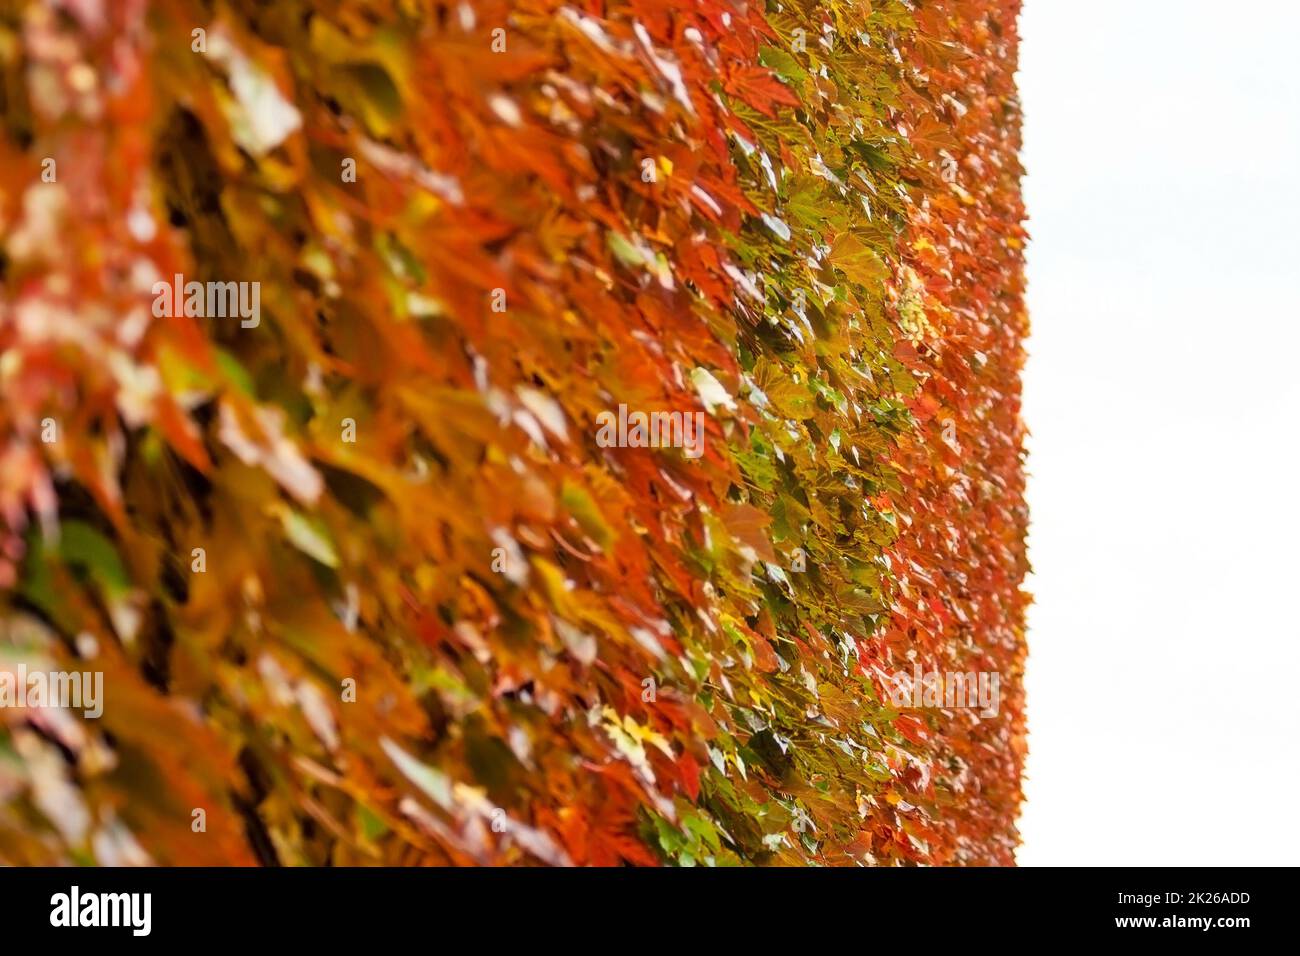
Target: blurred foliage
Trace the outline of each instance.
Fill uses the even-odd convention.
[[[1018,381],[1024,333],[1015,0],[681,0],[472,0],[214,0],[0,2],[0,661],[105,672],[103,719],[57,710],[0,710],[0,861],[192,864],[790,864],[1011,863],[1020,795],[1025,525]],[[1002,675],[1001,712],[896,710],[886,695],[890,675],[916,666]],[[153,315],[151,288],[178,273],[193,281],[260,281],[261,321]],[[707,414],[704,449],[599,447],[596,415],[618,408]]]

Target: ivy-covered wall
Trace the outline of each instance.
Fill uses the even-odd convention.
[[[0,675],[27,673],[26,703],[0,698],[0,863],[207,864],[1010,864],[1023,754],[1024,511],[1019,379],[1024,334],[1015,0],[470,0],[49,1],[0,4]],[[102,715],[32,701],[32,672],[102,674]]]

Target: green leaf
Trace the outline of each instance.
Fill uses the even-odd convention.
[[[328,567],[336,569],[339,565],[339,560],[328,531],[319,519],[311,518],[289,508],[281,510],[281,520],[288,538],[293,545],[305,554]]]

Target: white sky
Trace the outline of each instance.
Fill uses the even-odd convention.
[[[1034,329],[1025,379],[1025,413],[1030,429],[1031,580],[1030,655],[1027,683],[1030,742],[1021,865],[1294,864],[1300,856],[1300,402],[1300,52],[1300,0],[1025,0],[1020,82],[1025,111],[1025,192],[1030,215],[1029,306]]]

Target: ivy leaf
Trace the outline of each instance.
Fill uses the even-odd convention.
[[[845,232],[837,236],[833,243],[828,258],[832,265],[844,272],[850,281],[856,284],[873,288],[877,287],[890,275],[890,271],[877,252],[866,246],[852,233]]]

